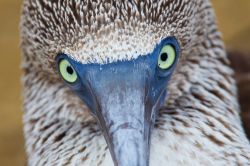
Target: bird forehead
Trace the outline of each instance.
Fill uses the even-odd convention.
[[[78,61],[84,63],[102,63],[111,62],[119,60],[128,60],[133,59],[141,55],[146,55],[152,52],[157,43],[163,38],[170,36],[175,36],[183,47],[190,42],[190,36],[196,27],[190,19],[196,14],[197,7],[201,1],[191,0],[184,0],[177,3],[171,0],[151,1],[152,0],[140,1],[123,1],[119,0],[115,1],[87,1],[83,0],[61,1],[50,1],[44,0],[34,1],[26,0],[24,4],[24,12],[21,23],[22,27],[22,45],[25,50],[30,56],[38,58],[40,63],[47,65],[53,65],[55,58],[58,53],[63,53],[67,54]]]
[[[155,32],[155,27],[151,26],[142,25],[135,28],[128,26],[122,29],[114,29],[112,32],[101,35],[96,34],[90,34],[86,35],[77,42],[71,47],[66,47],[62,48],[62,52],[68,55],[75,60],[84,64],[93,63],[97,63],[102,64],[114,62],[119,61],[123,61],[135,59],[139,56],[144,56],[150,54],[161,40],[163,38],[170,35],[169,31],[162,32],[160,31]]]

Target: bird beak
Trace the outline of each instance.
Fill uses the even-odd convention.
[[[94,92],[98,103],[98,107],[96,114],[102,128],[112,156],[116,166],[148,166],[149,160],[150,127],[154,124],[154,120],[152,117],[152,104],[148,100],[146,96],[148,90],[145,81],[145,77],[135,72],[125,74],[113,74],[108,80],[107,76],[98,79],[98,84],[95,88]]]
[[[108,64],[100,66],[90,65],[78,70],[82,70],[81,79],[83,90],[77,90],[77,93],[89,107],[98,121],[101,127],[113,159],[115,166],[149,166],[150,138],[151,129],[154,124],[156,111],[159,104],[159,100],[165,90],[166,86],[165,81],[156,81],[155,72],[155,64],[150,64],[150,60],[141,59],[141,60]]]

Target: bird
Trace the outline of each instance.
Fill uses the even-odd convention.
[[[20,26],[22,59],[23,111],[24,134],[28,165],[68,165],[129,166],[202,165],[250,165],[250,146],[241,122],[236,83],[233,77],[234,72],[230,66],[221,34],[217,26],[216,17],[210,0],[125,0],[74,0],[68,1],[24,0],[22,10]]]

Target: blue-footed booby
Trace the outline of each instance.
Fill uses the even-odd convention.
[[[98,0],[91,1],[87,0],[24,0],[21,22],[21,38],[23,78],[24,106],[24,127],[28,165],[35,166],[44,165],[131,166],[202,165],[250,165],[250,145],[241,124],[235,81],[233,77],[233,71],[229,66],[229,62],[220,33],[217,27],[214,12],[209,0]]]

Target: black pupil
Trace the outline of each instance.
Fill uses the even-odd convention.
[[[72,75],[74,72],[73,68],[71,66],[67,66],[67,68],[66,69],[69,74]]]
[[[168,58],[168,54],[166,53],[162,53],[160,58],[161,58],[162,61],[166,61]]]

